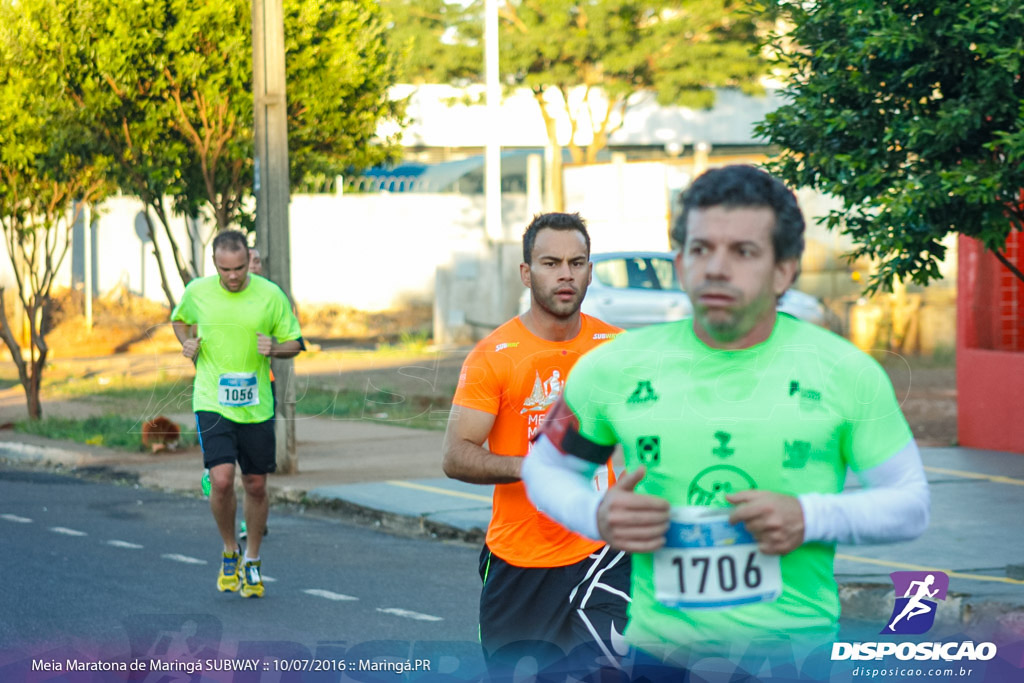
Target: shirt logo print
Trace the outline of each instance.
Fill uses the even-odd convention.
[[[654,465],[659,463],[660,459],[660,436],[642,436],[637,438],[637,454],[640,461],[645,465]]]
[[[659,397],[654,390],[651,381],[647,380],[642,380],[638,382],[636,387],[627,400],[627,404],[639,404],[657,401]]]
[[[714,438],[719,441],[719,445],[711,451],[713,454],[719,457],[724,458],[734,455],[735,449],[727,447],[733,435],[723,431],[715,431]]]
[[[810,442],[798,440],[784,442],[784,456],[783,467],[795,469],[804,467],[808,461],[811,451],[811,446]]]
[[[820,391],[805,388],[801,389],[800,382],[796,380],[791,380],[789,384],[788,396],[799,395],[801,402],[808,401],[820,404],[822,396]]]
[[[531,412],[544,412],[559,398],[563,384],[559,370],[553,370],[551,376],[546,380],[542,381],[539,372],[536,373],[535,381],[532,392],[525,400],[520,414]]]

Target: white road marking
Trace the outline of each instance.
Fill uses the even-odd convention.
[[[4,519],[8,521],[19,523],[31,523],[33,520],[15,515],[11,514],[0,514],[0,519]]]
[[[327,590],[319,589],[307,589],[302,592],[310,595],[336,601],[358,601],[357,597],[336,593]]]
[[[187,564],[204,565],[208,564],[208,562],[204,560],[188,556],[177,554],[164,554],[160,556],[164,559]]]
[[[108,540],[105,544],[115,547],[129,549],[141,549],[145,546],[125,541],[117,540]]]
[[[442,621],[443,618],[398,608],[377,608],[378,612],[395,615],[396,616],[422,621]]]
[[[86,532],[84,532],[64,527],[58,527],[51,527],[50,530],[56,533],[64,535],[77,537],[86,536]]]

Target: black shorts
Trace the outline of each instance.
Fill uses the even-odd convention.
[[[609,666],[627,654],[627,646],[621,635],[626,626],[631,564],[629,555],[606,546],[578,563],[557,568],[523,568],[512,565],[495,555],[485,545],[480,557],[480,575],[484,582],[480,605],[480,641],[491,673],[514,670],[516,662],[527,656],[547,660],[555,667],[560,656],[576,670],[580,668],[593,669]]]
[[[215,412],[197,411],[196,420],[200,446],[203,453],[204,467],[211,468],[217,465],[238,463],[240,469],[243,474],[266,474],[276,471],[274,423],[273,419],[257,423],[238,423],[230,420]]]

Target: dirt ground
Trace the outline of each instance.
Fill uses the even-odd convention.
[[[414,397],[451,398],[466,349],[442,352],[427,346],[432,312],[428,306],[395,312],[367,313],[339,307],[310,308],[299,311],[303,332],[315,352],[298,356],[295,371],[309,383],[326,388],[380,388]],[[159,372],[180,364],[173,362],[180,348],[169,326],[167,308],[120,291],[94,302],[94,323],[92,331],[86,330],[79,293],[65,293],[54,308],[48,342],[55,371],[83,377],[105,372],[137,376]],[[954,362],[937,363],[931,359],[892,357],[884,362],[909,423],[921,446],[948,446],[956,443],[957,398]],[[73,402],[43,403],[48,416],[78,417]],[[5,348],[0,350],[0,378],[17,377]],[[407,353],[370,352],[383,344],[399,346],[406,341]],[[18,387],[3,390],[7,403],[18,401]]]

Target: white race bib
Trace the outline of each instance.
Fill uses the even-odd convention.
[[[592,477],[592,486],[598,491],[603,491],[609,488],[609,467],[606,465],[602,465],[597,468]]]
[[[665,547],[653,553],[655,598],[668,607],[691,609],[719,609],[760,602],[777,600],[782,591],[780,556],[761,554],[753,537],[742,524],[729,525],[728,510],[704,507],[672,507]]]
[[[219,376],[218,384],[218,398],[220,405],[228,407],[249,407],[259,405],[258,381],[255,373],[226,373]]]

